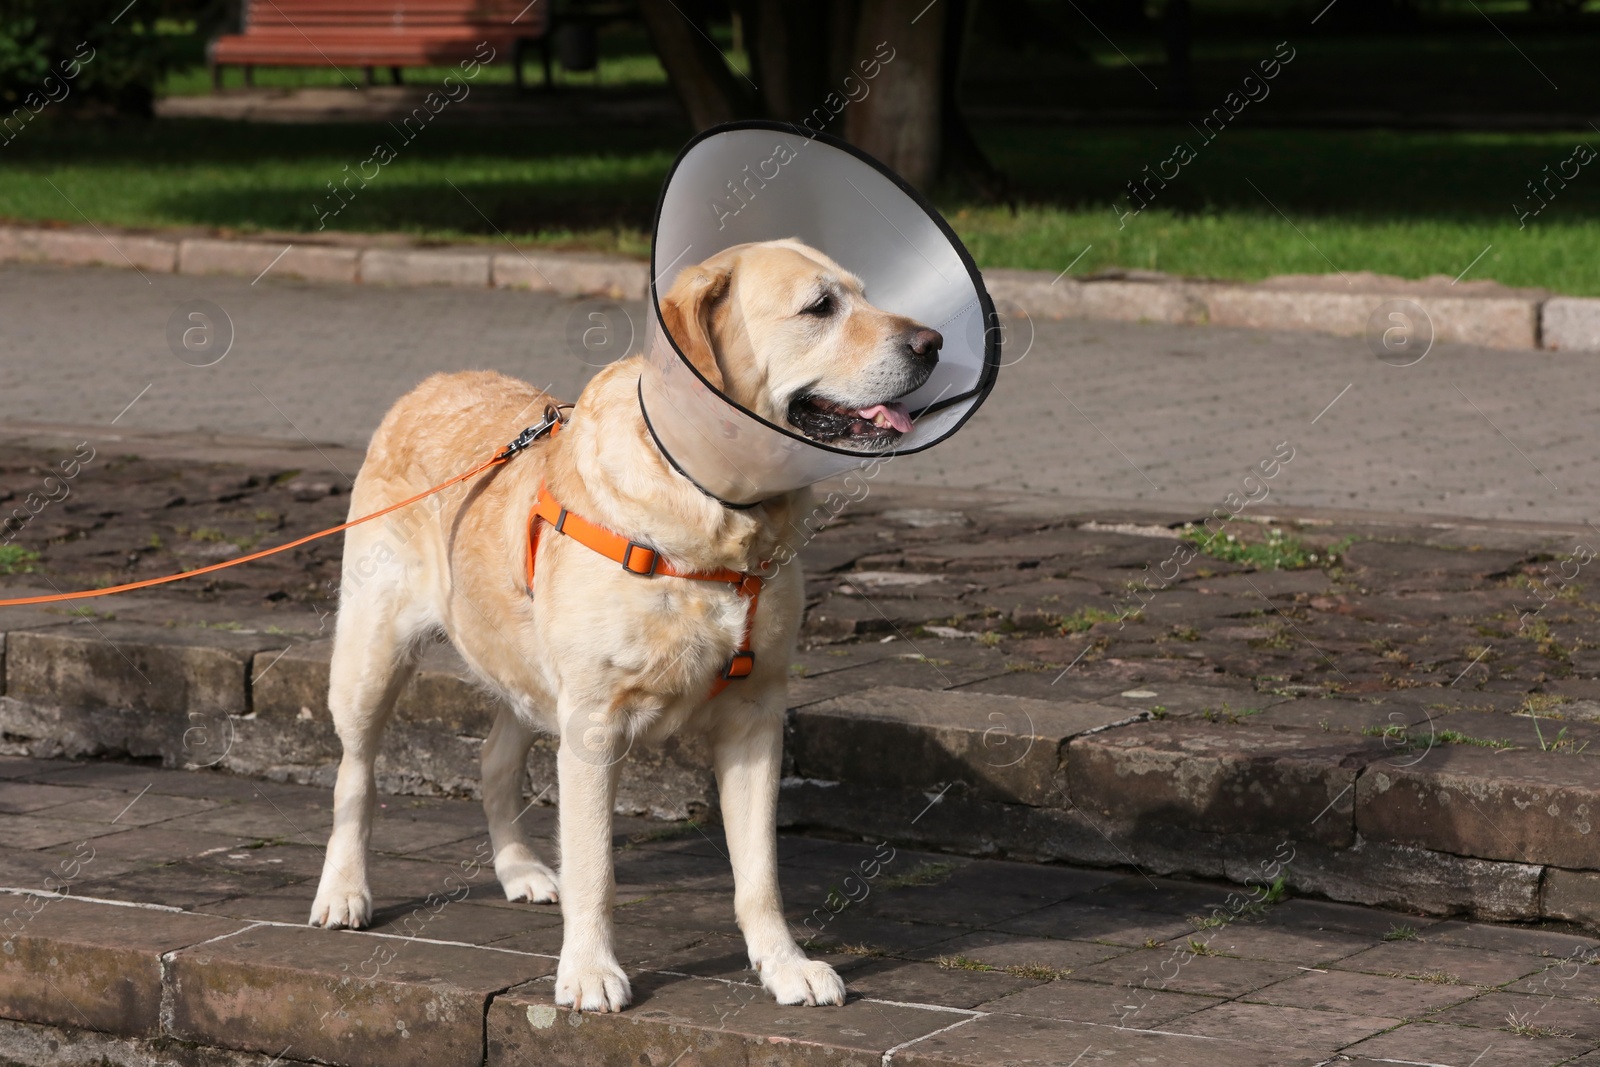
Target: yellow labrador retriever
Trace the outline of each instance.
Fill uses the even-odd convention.
[[[565,935],[554,989],[557,1005],[612,1012],[628,1005],[632,990],[613,950],[611,824],[618,762],[632,744],[696,730],[710,741],[735,884],[735,912],[761,983],[783,1004],[840,1004],[845,985],[828,964],[806,959],[784,920],[778,882],[775,823],[787,670],[803,607],[802,575],[794,564],[767,578],[748,630],[754,672],[708,698],[747,627],[747,602],[731,583],[632,573],[576,540],[543,529],[531,595],[525,578],[530,506],[543,485],[570,513],[655,550],[679,570],[759,571],[791,534],[803,493],[781,495],[747,510],[727,508],[678,474],[651,442],[636,396],[642,356],[607,366],[585,388],[562,432],[450,495],[437,497],[348,533],[328,703],[344,750],[336,781],[334,823],[310,922],[327,928],[362,927],[372,919],[366,857],[375,793],[374,763],[383,730],[425,638],[444,633],[476,675],[506,701],[482,752],[482,791],[499,880],[509,899],[561,904]],[[925,383],[943,340],[937,332],[869,305],[857,277],[797,240],[736,246],[681,274],[662,302],[664,320],[688,358],[737,403],[815,439],[868,451],[887,449],[912,425],[899,399]],[[487,371],[430,377],[393,407],[375,434],[352,494],[351,515],[367,514],[471,467],[496,443],[511,440],[553,400],[524,383]],[[526,759],[537,730],[558,733],[560,877],[535,854],[518,826]]]

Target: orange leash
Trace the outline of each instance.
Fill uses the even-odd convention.
[[[556,424],[557,415],[547,410],[545,422],[525,430],[512,442],[490,459],[470,470],[407,499],[365,516],[275,547],[181,573],[100,589],[22,598],[0,600],[0,607],[21,606],[100,597],[178,581],[239,565],[286,551],[384,516],[473,477],[492,467],[503,464],[544,435]]]

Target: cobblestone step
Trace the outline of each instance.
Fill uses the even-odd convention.
[[[1050,701],[965,688],[942,691],[872,683],[913,681],[899,662],[854,667],[850,694],[801,703],[791,712],[782,815],[786,825],[866,835],[901,832],[925,847],[1030,859],[1115,865],[1133,860],[1159,871],[1235,877],[1278,842],[1300,851],[1289,877],[1295,887],[1363,903],[1400,903],[1500,919],[1554,918],[1600,922],[1600,877],[1591,824],[1600,778],[1589,755],[1445,744],[1401,752],[1360,730],[1386,706],[1317,701],[1330,728],[1246,722],[1220,726],[1205,717],[1229,701],[1225,689],[1151,687],[1149,698],[1108,694],[1109,701]],[[115,754],[330,786],[339,751],[325,708],[327,641],[285,644],[274,637],[115,622],[94,628],[66,623],[7,633],[1,719],[10,747],[40,755]],[[402,698],[378,768],[384,788],[409,793],[476,795],[478,749],[492,721],[493,705],[451,652],[435,648]],[[700,817],[715,809],[714,784],[702,754],[691,740],[629,755],[618,809],[670,819]],[[532,789],[554,803],[554,744],[545,740],[530,758]],[[1293,701],[1268,695],[1254,701],[1270,711]]]
[[[374,929],[322,932],[303,925],[321,864],[327,790],[125,763],[0,757],[0,926],[0,1062],[44,1067],[329,1063],[354,1067],[496,1067],[534,1063],[811,1067],[815,1065],[1170,1064],[1241,1067],[1383,1062],[1509,1066],[1590,1061],[1600,1047],[1600,1013],[1593,1008],[1600,941],[1561,927],[1504,926],[1308,900],[1269,890],[1270,868],[1250,870],[1251,887],[1163,877],[1143,865],[1112,870],[1014,863],[915,851],[902,833],[866,845],[781,834],[780,875],[790,923],[846,979],[851,997],[842,1008],[779,1007],[759,988],[732,920],[732,881],[718,828],[619,816],[615,828],[617,948],[636,1002],[622,1015],[582,1015],[555,1008],[551,989],[563,934],[555,907],[508,903],[494,880],[481,815],[472,801],[382,795],[373,836]],[[536,807],[527,814],[538,846],[549,849],[554,812]],[[1263,839],[1261,856],[1296,867],[1301,859]]]
[[[1497,919],[1600,922],[1600,864],[1592,818],[1600,785],[1600,608],[1580,595],[1586,528],[1362,521],[1327,514],[1284,523],[1299,555],[1282,570],[1196,554],[1168,581],[1186,514],[1151,510],[1038,512],[1016,503],[883,486],[804,546],[811,600],[791,680],[781,820],[790,828],[898,841],[952,853],[1246,880],[1277,857],[1287,888],[1339,900]],[[308,579],[330,556],[264,562],[227,588],[135,595],[87,613],[38,607],[0,613],[0,745],[33,757],[113,756],[328,788],[339,756],[326,706],[329,600]],[[473,796],[494,705],[446,645],[435,646],[402,697],[377,768],[382,789],[413,796]],[[226,520],[138,510],[148,487],[119,485],[131,502],[69,501],[116,522],[67,515],[41,566],[62,589],[103,580],[107,559],[135,559],[128,548],[179,536],[165,515],[189,528]],[[715,818],[714,780],[695,740],[632,752],[621,776],[620,812],[677,820]],[[281,524],[273,539],[320,527],[343,506],[337,496],[299,502],[270,472],[214,467],[194,498],[257,494],[216,508],[261,508]],[[554,743],[544,740],[530,758],[531,798],[555,801]],[[169,488],[176,460],[141,461],[139,477]],[[26,842],[52,831],[22,811],[15,830]],[[0,581],[9,590],[50,586],[24,573]],[[1232,527],[1254,544],[1267,532],[1241,519]],[[308,827],[326,823],[324,803],[301,813]]]

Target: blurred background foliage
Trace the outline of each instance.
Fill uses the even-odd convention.
[[[1063,271],[1151,270],[1223,278],[1365,270],[1409,276],[1458,275],[1482,252],[1468,277],[1600,295],[1600,178],[1591,167],[1558,188],[1535,218],[1529,190],[1581,142],[1600,147],[1598,0],[1151,0],[970,0],[951,90],[983,166],[938,168],[924,183],[983,266]],[[84,40],[97,50],[67,98],[0,149],[0,218],[123,225],[247,232],[314,232],[325,187],[388,135],[385,121],[252,122],[172,115],[171,107],[209,95],[205,42],[238,15],[224,0],[0,1],[0,118]],[[556,70],[555,91],[514,93],[508,66],[487,66],[474,83],[474,106],[444,115],[328,225],[353,232],[401,231],[425,240],[522,242],[643,254],[659,181],[693,126],[657,46],[632,4],[599,24],[594,70]],[[678,0],[734,74],[763,80],[744,5]],[[1211,142],[1194,128],[1286,41],[1295,59]],[[259,68],[255,94],[354,90],[360,70]],[[1133,216],[1127,189],[1185,141],[1197,157]],[[222,99],[246,92],[238,69],[222,72]],[[407,70],[408,85],[437,85],[447,70]]]

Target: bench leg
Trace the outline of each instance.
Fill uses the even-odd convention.
[[[373,86],[374,82],[374,68],[371,66],[366,66],[362,68],[362,88],[369,88]]]
[[[402,68],[399,66],[390,66],[390,75],[392,84],[398,86],[403,84]]]
[[[523,66],[525,45],[524,41],[518,39],[513,43],[511,58],[514,88],[520,94],[525,88],[524,81]]]
[[[214,93],[218,92],[221,88],[222,73],[219,65],[214,63],[208,63],[208,69],[211,92]]]
[[[254,72],[254,65],[246,64],[242,66],[243,84],[247,87],[254,87],[254,82],[253,74]]]
[[[546,33],[540,40],[542,55],[543,75],[544,79],[543,86],[547,92],[554,89],[551,45],[550,34]]]

